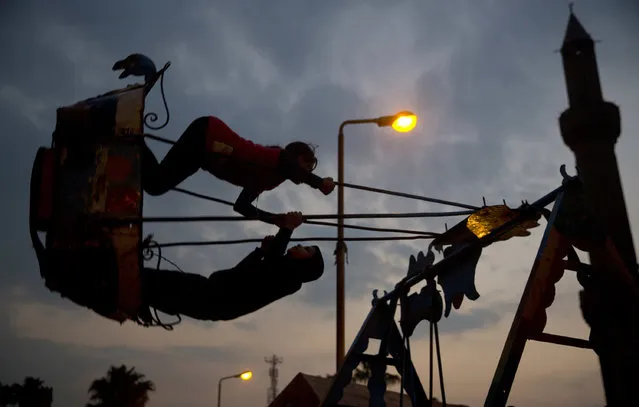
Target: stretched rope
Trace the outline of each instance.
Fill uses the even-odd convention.
[[[389,228],[380,228],[364,226],[354,225],[343,225],[344,228],[348,228],[352,229],[370,231],[386,232],[405,233],[419,235],[423,235],[435,237],[440,236],[439,233],[420,231],[412,230]],[[337,227],[339,225],[335,223],[316,221],[307,221],[304,223],[315,225],[329,226],[333,226]]]
[[[473,210],[478,210],[480,207],[475,206],[453,201],[444,200],[412,194],[405,193],[384,189],[371,187],[348,183],[342,183],[336,182],[336,185],[341,185],[348,188],[356,189],[402,197],[447,205],[457,207]],[[171,140],[157,136],[145,134],[145,137],[168,144],[175,144],[175,142]],[[195,196],[201,197],[205,199],[204,196],[198,196],[199,194],[180,189],[180,192],[186,193]],[[218,202],[222,201],[215,198],[211,199]],[[221,202],[226,204],[226,201]]]
[[[383,189],[370,187],[347,183],[342,183],[336,182],[336,185],[341,185],[345,187],[373,192],[402,197],[447,205],[452,206],[474,210],[482,209],[479,207],[452,201],[448,201],[434,198],[427,197],[411,194],[399,192]]]
[[[434,236],[440,235],[439,233],[419,231],[402,229],[388,228],[381,228],[346,224],[342,227],[349,229],[383,232],[389,232],[413,234],[433,235]],[[207,195],[201,194],[181,188],[173,188],[174,191],[195,197],[202,199],[224,204],[232,207],[234,202],[227,201]],[[339,225],[335,223],[316,221],[309,220],[304,223],[325,226],[332,226],[336,227]]]
[[[430,212],[408,213],[355,214],[345,214],[341,216],[336,214],[305,215],[303,220],[328,219],[337,219],[341,217],[345,219],[372,219],[395,218],[411,218],[461,216],[472,215],[474,211],[458,211],[456,212]],[[122,222],[125,223],[152,223],[197,222],[204,222],[245,221],[258,220],[260,219],[241,216],[195,216],[191,217],[147,217],[117,220],[111,220],[116,223]],[[108,222],[112,221],[104,219]]]
[[[251,239],[228,240],[210,241],[188,241],[164,243],[158,244],[153,247],[160,247],[158,248],[169,247],[194,246],[228,245],[233,244],[258,243],[263,242],[263,238],[253,238]],[[411,240],[430,239],[435,238],[430,236],[392,236],[388,237],[362,237],[344,238],[343,241],[379,241],[402,240]],[[326,241],[337,241],[337,238],[331,237],[310,237],[308,238],[291,238],[290,242]]]

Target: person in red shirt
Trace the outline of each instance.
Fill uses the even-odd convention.
[[[243,188],[234,205],[234,210],[244,216],[261,220],[268,223],[277,225],[281,224],[283,216],[258,209],[252,203],[262,192],[274,189],[288,179],[297,184],[305,183],[327,195],[333,191],[335,186],[332,177],[322,178],[312,173],[318,163],[313,149],[309,144],[297,141],[293,142],[282,148],[278,146],[262,146],[241,137],[219,118],[212,116],[204,116],[193,120],[179,139],[166,155],[162,162],[158,161],[146,143],[142,143],[141,163],[142,167],[142,188],[148,195],[157,196],[164,194],[201,169],[207,171],[219,179]]]

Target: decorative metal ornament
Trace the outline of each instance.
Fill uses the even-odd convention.
[[[419,293],[414,293],[409,296],[403,298],[400,304],[400,323],[404,336],[411,337],[416,327],[420,322],[426,320],[432,323],[437,323],[441,319],[443,311],[443,302],[434,280],[430,280],[425,287],[423,287]]]
[[[519,211],[511,209],[505,205],[495,205],[482,208],[469,216],[466,222],[466,226],[477,238],[481,238],[491,233],[496,229],[519,215]],[[525,237],[531,235],[529,229],[539,226],[538,220],[542,216],[540,214],[533,218],[525,220],[505,233],[499,236],[498,241],[504,241],[514,237]]]
[[[482,251],[481,247],[472,251],[464,257],[454,260],[447,269],[438,276],[438,282],[442,288],[444,293],[445,309],[444,314],[447,318],[451,311],[451,305],[455,305],[455,309],[459,309],[464,296],[473,301],[477,300],[480,296],[475,287],[475,276],[477,264],[481,256]],[[449,246],[444,251],[444,258],[449,257],[462,248],[464,244]]]
[[[433,265],[435,257],[430,248],[425,256],[421,250],[418,254],[416,259],[412,254],[409,260],[409,265],[407,273],[407,277],[409,278],[422,272],[428,267]]]
[[[147,95],[154,86],[158,79],[160,79],[160,87],[162,98],[166,113],[166,119],[164,123],[158,126],[154,126],[148,123],[155,123],[158,119],[158,115],[154,112],[150,112],[144,115],[144,125],[151,129],[156,130],[164,128],[168,123],[170,119],[170,114],[166,100],[163,84],[164,74],[171,64],[168,61],[161,70],[157,71],[156,67],[153,61],[143,54],[136,53],[130,55],[123,59],[115,62],[112,68],[113,71],[122,70],[119,78],[122,79],[132,76],[144,76],[145,80],[145,95]]]

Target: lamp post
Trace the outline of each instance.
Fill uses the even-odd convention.
[[[345,354],[345,345],[344,341],[345,333],[345,315],[344,306],[345,296],[344,283],[345,257],[346,247],[344,241],[344,189],[343,185],[344,179],[344,127],[348,125],[370,123],[374,123],[381,127],[386,127],[390,126],[395,130],[399,132],[409,132],[415,127],[417,120],[416,115],[411,112],[404,111],[395,115],[389,116],[383,116],[376,118],[349,120],[342,122],[339,128],[338,141],[338,234],[335,252],[336,260],[336,371],[337,373],[343,362]]]
[[[225,380],[233,378],[240,378],[244,381],[250,380],[252,377],[252,372],[250,371],[244,371],[244,372],[237,374],[232,375],[223,377],[219,379],[218,386],[218,398],[217,407],[221,407],[221,398],[222,382]]]

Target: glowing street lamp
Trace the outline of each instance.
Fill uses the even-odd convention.
[[[221,399],[222,381],[229,379],[235,378],[239,378],[243,380],[243,381],[247,381],[251,379],[252,377],[252,371],[248,370],[241,373],[223,377],[219,379],[218,386],[218,404],[217,402],[218,407],[221,407]]]
[[[386,127],[390,126],[396,131],[402,133],[409,132],[414,129],[417,123],[417,116],[411,112],[407,111],[404,111],[392,116],[383,116],[376,119],[375,120],[379,127]]]
[[[335,253],[336,257],[336,299],[337,303],[336,320],[336,372],[338,371],[343,362],[345,351],[344,336],[345,328],[344,295],[344,268],[346,248],[343,240],[344,236],[343,218],[344,212],[344,193],[343,189],[344,167],[344,128],[346,125],[370,123],[374,123],[381,127],[392,127],[395,131],[403,133],[409,132],[414,129],[417,123],[417,116],[413,113],[409,111],[403,111],[394,115],[365,119],[347,120],[340,124],[338,138],[338,236]]]

